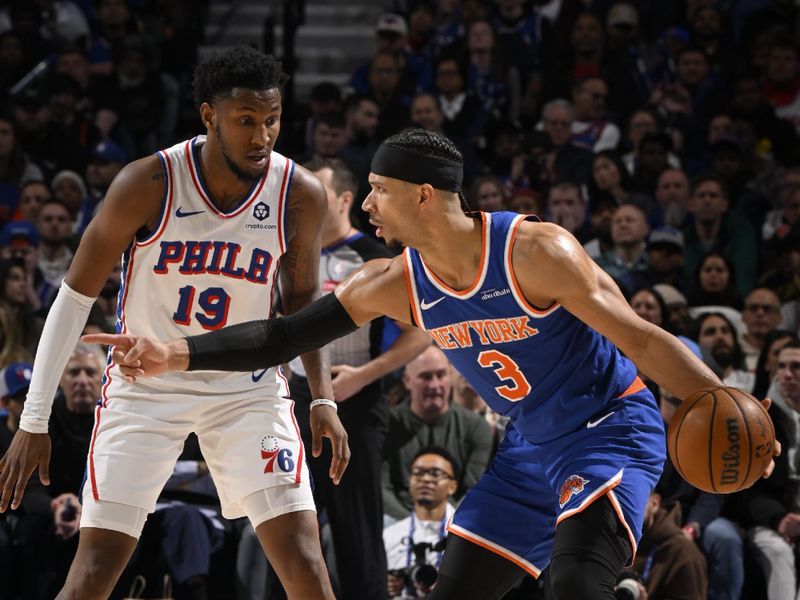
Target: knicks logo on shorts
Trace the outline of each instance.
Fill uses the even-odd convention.
[[[274,473],[276,468],[282,472],[290,472],[294,470],[295,464],[292,451],[287,448],[279,448],[278,440],[275,437],[267,435],[262,438],[261,443],[261,458],[266,461],[264,473]]]
[[[577,475],[570,475],[565,481],[560,488],[559,497],[559,504],[562,509],[565,506],[573,496],[579,494],[584,490],[585,484],[589,483],[589,481]]]

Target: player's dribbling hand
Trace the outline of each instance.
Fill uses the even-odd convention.
[[[775,463],[774,458],[781,454],[781,445],[779,441],[775,439],[773,454],[773,458],[770,462],[762,477],[767,478],[771,475],[775,467]],[[766,398],[760,401],[767,412],[772,402],[770,398]]]
[[[51,442],[49,434],[35,434],[19,429],[15,434],[7,452],[0,461],[0,513],[5,512],[10,504],[12,511],[20,506],[26,485],[31,474],[38,465],[40,481],[45,485],[49,485],[49,465],[51,449]]]
[[[310,424],[312,435],[312,453],[313,457],[319,457],[322,451],[323,438],[327,437],[331,440],[332,458],[329,474],[334,484],[338,485],[350,459],[350,450],[348,444],[348,436],[338,417],[336,410],[330,406],[320,405],[313,408],[310,415]]]
[[[182,340],[178,340],[168,343],[164,343],[147,337],[124,334],[86,334],[80,339],[86,343],[95,343],[114,347],[112,354],[113,359],[118,366],[126,381],[130,383],[135,382],[137,377],[148,377],[171,371],[184,370],[188,365],[176,364],[174,360],[175,356],[171,349],[172,344],[186,343]]]

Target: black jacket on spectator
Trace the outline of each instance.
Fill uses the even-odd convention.
[[[662,495],[662,506],[670,506],[676,503],[680,503],[683,520],[680,524],[695,523],[699,524],[701,533],[710,522],[719,516],[726,501],[726,496],[704,492],[696,488],[686,481],[677,471],[668,456],[665,462],[663,473],[655,490]]]
[[[796,509],[798,488],[798,483],[790,479],[789,466],[789,453],[792,437],[790,432],[794,425],[785,411],[773,403],[768,410],[773,422],[777,441],[783,446],[780,456],[774,458],[775,466],[773,473],[768,479],[761,478],[750,488],[732,496],[732,501],[735,506],[739,522],[743,527],[763,526],[775,529],[786,514]]]
[[[94,413],[78,414],[71,412],[67,409],[64,397],[60,395],[55,398],[49,429],[52,442],[50,473],[51,482],[49,489],[51,496],[56,497],[63,493],[73,493],[78,495],[86,467],[86,458],[88,453],[94,422]]]

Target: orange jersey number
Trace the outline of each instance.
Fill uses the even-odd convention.
[[[477,360],[480,365],[485,368],[494,368],[494,372],[501,381],[510,381],[511,385],[504,385],[496,386],[495,389],[499,395],[508,400],[514,402],[521,400],[529,394],[532,388],[530,384],[516,362],[511,357],[496,350],[487,350],[480,353]]]

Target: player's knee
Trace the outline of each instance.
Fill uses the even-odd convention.
[[[292,552],[288,553],[284,560],[285,564],[285,576],[288,582],[301,582],[311,576],[321,577],[326,571],[326,566],[323,559],[317,538],[311,538],[306,536],[295,539]]]

